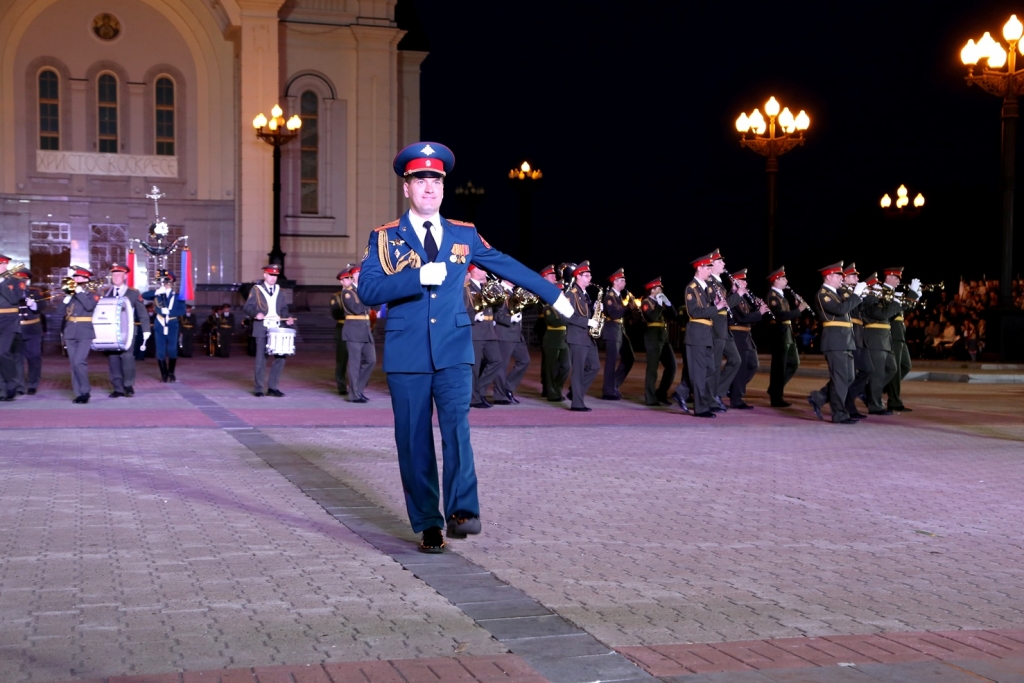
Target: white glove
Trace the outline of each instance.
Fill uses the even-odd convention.
[[[921,284],[920,280],[916,278],[912,279],[912,280],[909,288],[913,291],[920,297],[922,293]]]
[[[867,284],[863,282],[858,282],[854,289],[854,294],[858,296],[862,296],[867,288]]]
[[[568,318],[573,315],[573,307],[572,305],[565,296],[564,293],[560,293],[558,299],[552,304],[552,308],[562,316]]]
[[[72,295],[68,295],[64,297],[63,302],[65,305],[69,304],[72,298]]]
[[[162,286],[161,286],[156,289],[155,294],[157,295],[161,295],[169,293],[169,291],[166,287]]]
[[[521,323],[523,316],[524,315],[520,312],[516,313],[511,316],[511,322],[514,323]]]
[[[670,300],[662,293],[661,296],[661,301],[663,305],[663,306],[672,308],[672,304]]]
[[[29,309],[34,311],[37,310],[37,304],[35,300],[31,299],[26,299],[26,305]]]
[[[485,317],[485,315],[483,311],[481,311],[476,314],[473,321],[480,322],[484,321]]]
[[[149,339],[152,333],[150,332],[144,332],[143,335],[144,342]]]
[[[446,263],[443,261],[438,262],[432,262],[424,264],[419,270],[420,276],[420,285],[441,285],[446,277],[447,271]]]
[[[165,307],[164,307],[159,310],[161,310],[161,314],[165,316],[169,315],[169,308]]]
[[[596,328],[598,325],[598,321],[593,319],[588,319],[587,323],[589,328]]]
[[[74,291],[76,292],[74,293],[81,293],[84,291],[82,287],[80,286],[76,286]]]

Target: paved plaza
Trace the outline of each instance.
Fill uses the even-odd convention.
[[[66,359],[46,357],[41,391],[0,407],[0,683],[110,680],[161,683],[185,681],[502,681],[517,683],[596,681],[972,681],[1024,681],[1024,383],[906,382],[903,399],[914,411],[840,426],[816,420],[803,398],[823,383],[810,366],[789,385],[790,409],[767,408],[766,373],[754,379],[748,400],[757,408],[702,420],[642,405],[642,355],[616,403],[588,397],[593,413],[580,414],[540,399],[537,356],[520,391],[521,405],[471,411],[484,526],[482,536],[451,542],[452,553],[420,555],[405,517],[384,378],[375,374],[364,405],[350,404],[334,391],[332,351],[313,349],[289,359],[281,386],[286,398],[252,397],[251,357],[180,360],[175,384],[160,384],[154,360],[141,362],[135,398],[109,399],[103,356],[92,355],[93,402],[73,406]]]

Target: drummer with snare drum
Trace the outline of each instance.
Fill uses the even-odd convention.
[[[103,290],[103,298],[124,299],[134,312],[134,324],[138,323],[143,337],[142,348],[144,349],[151,335],[150,320],[141,294],[137,289],[129,287],[126,281],[129,270],[127,266],[114,263],[110,268],[110,276],[111,284]],[[134,384],[136,373],[136,365],[134,353],[134,344],[129,344],[127,348],[105,350],[104,354],[108,357],[109,374],[113,391],[108,395],[112,398],[134,396]]]
[[[256,343],[254,395],[258,397],[264,396],[264,384],[267,388],[266,395],[283,398],[284,394],[278,389],[278,383],[285,364],[286,355],[274,353],[268,379],[265,383],[268,330],[279,330],[283,324],[294,325],[294,318],[289,317],[288,306],[281,288],[276,283],[281,271],[281,265],[271,264],[263,267],[262,282],[256,284],[250,291],[243,310],[252,320],[252,334]]]

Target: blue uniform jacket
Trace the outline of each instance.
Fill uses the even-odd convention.
[[[418,268],[426,259],[426,254],[406,214],[398,220],[380,227],[371,235],[360,275],[359,294],[362,302],[372,306],[388,303],[388,313],[385,322],[385,346],[383,371],[395,373],[426,373],[460,364],[472,364],[474,360],[471,332],[472,320],[466,310],[463,297],[464,280],[470,263],[532,291],[546,303],[557,301],[560,290],[514,259],[493,248],[480,237],[472,224],[440,218],[444,235],[435,261],[447,263],[447,276],[440,286],[425,286],[420,284]]]
[[[142,297],[145,300],[154,302],[155,309],[154,328],[158,325],[163,326],[161,309],[167,305],[169,298],[167,294],[156,295],[154,290],[143,292]],[[171,328],[175,327],[178,323],[178,317],[185,315],[186,309],[186,305],[184,301],[179,298],[178,292],[174,292],[174,299],[172,304],[169,308],[169,314],[166,319],[167,321],[166,327]]]

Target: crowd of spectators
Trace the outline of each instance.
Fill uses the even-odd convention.
[[[925,305],[919,305],[906,313],[907,343],[913,357],[918,359],[945,358],[975,361],[985,348],[985,311],[997,307],[999,300],[999,283],[995,280],[962,280],[957,288],[925,293]],[[819,353],[820,325],[814,317],[806,316],[794,325],[794,333],[802,353]],[[1024,309],[1024,280],[1018,279],[1013,282],[1013,299],[1015,307]]]

